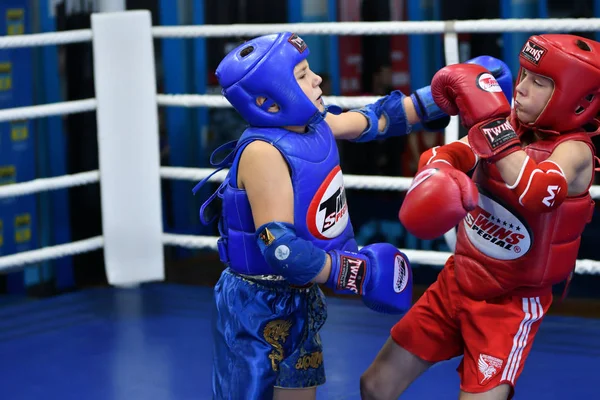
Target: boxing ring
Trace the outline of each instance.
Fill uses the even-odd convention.
[[[351,35],[412,34],[444,34],[446,65],[458,62],[458,33],[595,31],[600,30],[600,19],[436,21],[421,22],[321,23],[219,26],[152,27],[149,12],[131,11],[122,13],[94,14],[90,30],[0,37],[0,48],[53,45],[92,41],[94,54],[95,98],[51,104],[0,110],[0,122],[93,111],[97,114],[100,170],[9,185],[0,187],[0,200],[46,191],[100,183],[103,235],[66,244],[0,257],[0,273],[20,269],[32,263],[103,249],[109,288],[90,289],[46,299],[0,307],[0,369],[3,397],[10,400],[44,398],[79,399],[209,399],[211,378],[210,322],[212,315],[212,289],[164,283],[164,246],[216,250],[217,237],[169,234],[162,232],[161,179],[190,180],[190,188],[215,170],[159,166],[158,106],[230,107],[224,97],[207,95],[173,95],[156,93],[153,39],[240,36],[253,36],[285,30],[294,31],[302,35],[320,34]],[[516,387],[516,399],[582,399],[593,396],[600,349],[600,320],[549,316],[541,327],[525,369]],[[373,313],[356,300],[329,298],[329,316],[322,335],[328,383],[318,389],[318,399],[359,399],[358,379],[380,349],[397,317]],[[434,366],[413,384],[403,399],[458,398],[458,376],[454,371],[459,361],[455,359]],[[406,191],[412,178],[346,175],[344,179],[346,189]],[[443,265],[449,253],[403,249],[414,264]],[[370,97],[327,97],[325,102],[349,109],[375,100]],[[600,275],[600,260],[577,260],[576,274]],[[458,139],[458,122],[455,116],[444,134],[446,142]],[[221,171],[209,179],[220,183],[227,171]],[[600,186],[591,188],[592,198],[600,199]],[[451,249],[454,233],[447,233],[446,239]]]

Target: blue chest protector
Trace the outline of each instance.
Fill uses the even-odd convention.
[[[211,219],[206,215],[210,205],[218,196],[222,201],[219,225],[220,238],[218,244],[220,259],[227,266],[236,272],[248,275],[269,275],[274,273],[265,260],[256,242],[254,222],[246,191],[237,187],[237,169],[242,152],[247,145],[256,140],[262,140],[268,142],[277,148],[289,165],[294,195],[294,225],[298,237],[310,241],[317,247],[325,251],[335,249],[353,251],[358,250],[349,216],[338,151],[334,137],[327,123],[322,122],[313,126],[304,135],[279,128],[248,128],[237,142],[222,146],[214,152],[213,156],[225,147],[236,147],[217,167],[230,169],[225,179],[218,189],[200,208],[200,220],[207,225]],[[206,178],[194,188],[195,192],[210,178]]]

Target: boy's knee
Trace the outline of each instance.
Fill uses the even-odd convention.
[[[364,400],[370,400],[375,398],[374,395],[374,387],[372,379],[371,380],[369,376],[367,373],[363,373],[360,378],[360,389],[361,399]]]
[[[378,377],[374,374],[367,371],[360,377],[360,391],[362,400],[382,400],[390,397],[386,397],[386,390],[385,385],[381,385],[381,382],[378,382]]]

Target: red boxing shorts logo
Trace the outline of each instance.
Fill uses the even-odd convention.
[[[496,79],[489,73],[485,72],[478,75],[477,80],[477,86],[481,89],[488,92],[501,92],[502,90]]]
[[[348,224],[349,218],[345,190],[343,184],[343,176],[340,167],[336,166],[327,176],[313,197],[308,209],[306,220],[309,231],[314,237],[321,239],[331,239],[341,235]]]
[[[503,364],[503,360],[496,357],[491,356],[484,354],[480,354],[478,361],[479,379],[479,384],[484,385],[488,383],[491,379],[499,373],[501,369]]]
[[[537,66],[545,54],[546,53],[546,49],[528,40],[525,44],[521,51],[520,56],[533,64]]]
[[[497,202],[480,192],[477,207],[466,215],[463,221],[466,235],[473,246],[486,255],[498,260],[513,260],[524,256],[532,246],[532,238],[527,225],[516,216]]]
[[[492,121],[484,125],[480,126],[480,130],[484,136],[488,141],[491,148],[494,149],[503,145],[509,141],[517,138],[517,135],[509,121],[507,119],[501,118]]]

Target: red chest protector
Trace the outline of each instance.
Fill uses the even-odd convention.
[[[591,221],[594,204],[589,192],[573,197],[569,197],[556,209],[549,213],[535,214],[528,211],[519,204],[517,196],[504,183],[495,165],[480,162],[472,178],[478,186],[480,194],[478,207],[471,211],[459,225],[455,255],[457,280],[460,287],[468,296],[477,299],[488,299],[504,295],[535,296],[551,292],[552,286],[568,278],[575,266],[582,233],[586,224]],[[522,149],[538,163],[548,158],[559,144],[568,140],[584,141],[595,155],[595,150],[589,135],[585,133],[572,133],[552,137],[547,140],[535,142]]]

